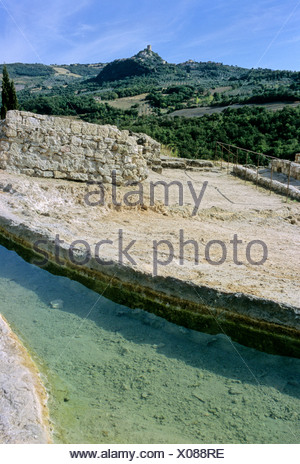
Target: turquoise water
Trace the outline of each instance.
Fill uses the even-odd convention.
[[[0,310],[37,362],[49,393],[49,407],[54,430],[54,442],[62,443],[298,443],[300,438],[299,428],[300,412],[300,360],[270,355],[233,343],[224,335],[211,336],[179,327],[151,314],[138,310],[132,310],[107,300],[78,283],[63,277],[54,276],[25,262],[13,252],[0,247]]]

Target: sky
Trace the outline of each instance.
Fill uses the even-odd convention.
[[[213,61],[250,68],[286,69],[300,71],[300,0],[45,0],[0,0],[0,63],[10,63],[14,62],[56,64],[111,62],[113,59],[131,57],[150,43],[154,51],[170,63],[179,63],[191,59],[198,61]]]

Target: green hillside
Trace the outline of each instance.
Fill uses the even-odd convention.
[[[156,53],[151,50],[144,49],[146,50],[141,51],[136,55],[131,58],[125,59],[119,59],[107,64],[97,77],[93,80],[101,85],[102,83],[122,80],[126,78],[141,76],[146,76],[150,74],[155,75],[160,71],[164,63],[163,59]]]
[[[300,72],[263,69],[247,69],[220,63],[187,61],[179,64],[168,63],[148,47],[130,58],[119,59],[107,64],[87,64],[53,65],[13,63],[7,65],[10,76],[15,81],[20,107],[25,110],[44,114],[65,115],[101,124],[115,124],[122,128],[146,132],[183,157],[213,157],[216,140],[276,156],[293,159],[296,152],[300,152],[299,134]]]

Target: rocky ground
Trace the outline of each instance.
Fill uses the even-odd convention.
[[[225,170],[213,169],[193,171],[174,169],[164,169],[162,174],[151,172],[147,180],[136,186],[117,188],[116,193],[106,186],[104,202],[97,185],[59,180],[31,178],[0,171],[0,200],[2,215],[23,223],[47,235],[59,234],[59,239],[71,244],[75,240],[84,240],[94,254],[96,244],[101,240],[111,240],[102,244],[99,250],[100,258],[120,260],[120,240],[123,250],[135,240],[126,254],[121,256],[123,262],[143,271],[160,275],[169,275],[201,285],[205,285],[228,292],[241,292],[299,306],[299,278],[300,210],[299,203],[263,189],[243,180],[227,174]],[[150,181],[178,182],[170,188],[169,205],[165,205],[163,186],[155,187],[152,205],[150,199]],[[195,242],[183,246],[184,253],[180,252],[180,234],[182,243],[191,240]],[[182,206],[180,202],[178,184],[182,185]],[[143,204],[132,206],[125,203],[138,201]],[[202,191],[202,199],[197,210],[196,203]],[[76,244],[77,248],[87,249],[87,245]],[[140,192],[134,195],[128,196],[129,191]]]
[[[46,394],[40,378],[36,369],[28,354],[11,331],[4,319],[0,315],[0,443],[5,444],[46,443],[50,443],[50,438],[47,409],[46,404]]]

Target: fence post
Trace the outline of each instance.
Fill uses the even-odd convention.
[[[223,160],[223,143],[221,146],[221,170],[222,172]]]
[[[227,168],[227,174],[229,174],[229,170],[230,156],[230,151],[228,151],[228,155]]]
[[[273,173],[273,163],[271,160],[271,166],[270,181],[270,194],[271,196],[272,189]]]
[[[286,199],[286,203],[288,200],[289,190],[290,184],[290,180],[291,166],[291,162],[292,164],[291,160],[289,164],[288,179],[287,186]]]
[[[257,168],[256,181],[256,187],[257,189],[258,181],[258,177],[259,165],[259,161],[260,155],[258,154]]]
[[[245,169],[245,183],[247,180],[247,172],[248,158],[248,151],[246,151],[246,163],[244,167]]]

